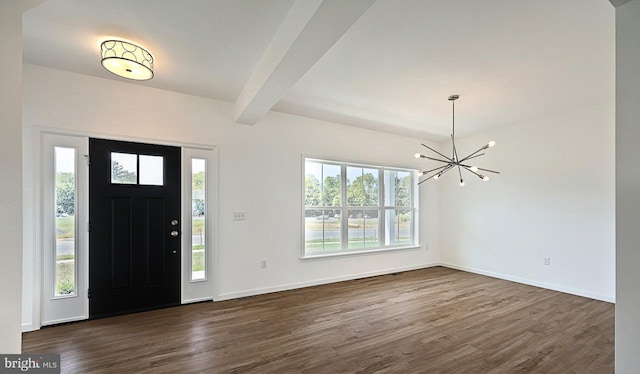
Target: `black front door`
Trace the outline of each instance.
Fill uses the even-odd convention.
[[[90,164],[89,181],[90,185],[89,202],[90,231],[89,250],[89,302],[91,319],[176,305],[180,304],[180,171],[181,151],[179,147],[175,147],[96,139],[89,140]]]

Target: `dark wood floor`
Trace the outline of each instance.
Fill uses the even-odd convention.
[[[614,373],[614,304],[603,302],[440,267],[221,302],[197,304],[125,316],[46,328],[23,335],[23,353],[61,353],[62,373],[465,373]]]

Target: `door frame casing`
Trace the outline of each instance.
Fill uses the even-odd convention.
[[[110,140],[136,142],[172,146],[197,150],[207,151],[210,155],[208,170],[211,171],[207,179],[211,209],[206,213],[213,237],[210,246],[210,276],[212,284],[211,291],[211,297],[201,299],[219,300],[219,268],[218,264],[219,200],[219,146],[210,144],[183,142],[153,138],[140,137],[89,131],[84,131],[36,125],[24,129],[23,136],[23,155],[24,185],[31,186],[30,190],[23,188],[26,192],[23,199],[23,203],[25,210],[23,225],[24,246],[23,251],[23,297],[31,306],[31,318],[23,318],[22,332],[39,330],[42,326],[43,290],[43,242],[42,237],[43,229],[42,218],[43,212],[42,189],[43,180],[42,175],[43,164],[41,148],[41,138],[43,134],[73,137],[106,139]],[[185,300],[184,286],[181,286],[181,304],[202,300]],[[182,186],[191,180],[185,178],[183,170],[181,181]],[[88,194],[87,201],[77,201],[88,208]],[[186,207],[182,206],[182,216]],[[183,273],[180,279],[184,279]],[[181,201],[185,200],[183,195]]]

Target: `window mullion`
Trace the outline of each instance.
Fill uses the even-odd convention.
[[[384,198],[386,191],[385,187],[384,170],[383,168],[379,168],[379,185],[380,183],[379,192],[379,202],[378,213],[379,217],[378,222],[378,233],[380,246],[383,247],[385,246],[385,219]]]
[[[325,222],[324,216],[325,212],[324,208],[321,207],[324,206],[324,163],[321,163],[320,182],[320,207],[321,205],[320,212],[322,220],[322,250],[323,254],[325,251],[327,237],[326,239],[325,235]]]
[[[416,212],[415,205],[415,187],[414,189],[415,183],[415,172],[411,173],[410,196],[410,203],[409,201],[410,209],[410,217],[411,221],[410,228],[410,241],[412,245],[415,244],[415,234],[416,224],[415,210]]]
[[[342,211],[341,220],[341,250],[345,252],[348,248],[348,220],[347,197],[347,184],[346,165],[342,163],[341,168],[341,207]]]

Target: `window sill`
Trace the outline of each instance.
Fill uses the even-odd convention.
[[[334,258],[340,257],[355,256],[366,254],[371,254],[391,252],[398,251],[410,250],[414,250],[423,248],[421,245],[417,244],[416,245],[406,246],[401,247],[383,248],[366,250],[362,250],[345,252],[340,252],[327,254],[311,255],[305,255],[299,258],[303,261]]]

